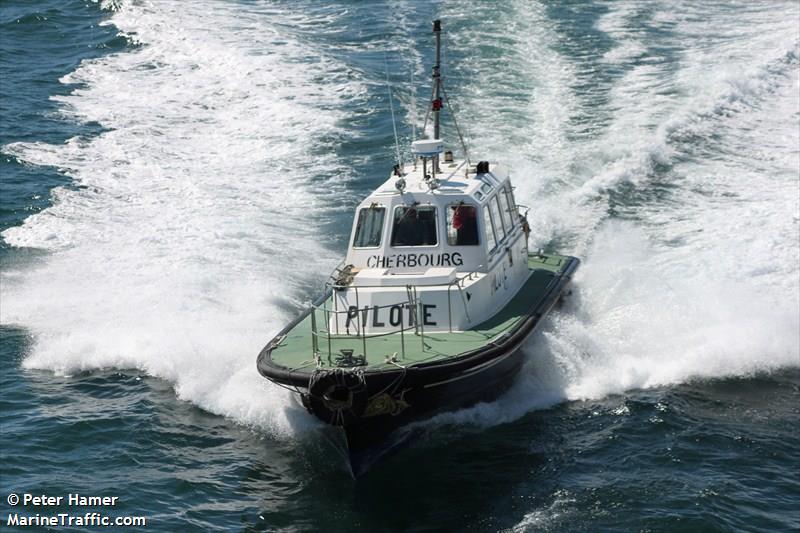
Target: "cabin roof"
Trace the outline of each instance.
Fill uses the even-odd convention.
[[[488,173],[476,174],[472,166],[468,175],[466,171],[468,167],[465,161],[450,163],[440,163],[441,172],[436,175],[439,186],[432,192],[424,179],[422,164],[405,166],[402,178],[406,181],[405,192],[413,193],[416,198],[421,194],[442,195],[466,195],[475,197],[476,201],[480,203],[495,189],[503,184],[508,179],[508,171],[500,165],[492,165]],[[369,198],[399,194],[396,185],[399,176],[392,175],[371,194]]]

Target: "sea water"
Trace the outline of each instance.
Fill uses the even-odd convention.
[[[389,531],[400,530],[552,531],[788,530],[800,528],[800,437],[800,8],[796,2],[504,2],[261,2],[160,0],[151,2],[7,1],[0,5],[0,258],[2,262],[0,403],[3,512],[42,512],[41,508],[9,506],[8,493],[119,498],[105,513],[147,516],[149,530]],[[386,77],[391,82],[403,148],[421,128],[427,104],[433,18],[444,20],[444,82],[472,157],[509,163],[518,202],[530,208],[531,246],[582,257],[572,295],[526,345],[527,362],[515,386],[498,400],[427,421],[426,437],[354,482],[314,421],[290,393],[267,382],[254,370],[256,353],[315,295],[346,249],[354,206],[385,179],[395,159]],[[445,116],[445,140],[458,149],[456,130]]]

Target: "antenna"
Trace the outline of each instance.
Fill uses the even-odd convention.
[[[457,122],[454,111],[447,95],[441,75],[441,57],[442,53],[441,44],[441,21],[436,19],[433,23],[433,32],[435,36],[436,48],[435,64],[432,71],[433,84],[431,90],[431,106],[427,108],[422,129],[422,134],[425,135],[429,117],[433,114],[434,129],[431,141],[441,141],[440,130],[440,112],[443,106],[443,102],[446,102],[449,110],[462,148],[468,165],[470,164],[469,155],[464,137]],[[434,174],[441,171],[439,167],[439,154],[431,154],[432,166]],[[416,166],[416,154],[415,154],[414,162]],[[412,153],[415,151],[412,146]]]
[[[447,106],[458,136],[466,160],[468,165],[471,165],[468,151],[465,139],[460,129],[457,121],[456,114],[446,90],[444,82],[440,79],[441,90],[444,97],[444,101]],[[446,53],[446,48],[442,51]]]
[[[417,106],[414,73],[414,68],[412,67],[410,75],[410,85],[412,92],[411,103],[411,110],[412,118],[411,122],[412,130],[412,142],[416,140],[416,120],[418,119],[417,112]]]
[[[456,119],[456,115],[453,109],[443,83],[442,86],[442,90],[451,116],[464,153],[468,165],[471,165],[469,155],[466,143],[459,127]]]
[[[435,63],[432,74],[433,80],[433,94],[432,107],[434,123],[433,139],[440,139],[440,111],[442,107],[442,100],[440,92],[441,88],[441,78],[440,74],[441,62],[441,21],[438,19],[433,21],[433,32],[435,36]],[[439,159],[437,154],[433,160],[434,172],[439,170],[438,166]]]
[[[400,151],[397,129],[393,104],[393,99],[389,77],[388,62],[386,51],[384,49],[384,55],[386,79],[392,122],[395,143],[397,163],[399,171],[398,175],[402,175],[403,168],[403,164]]]

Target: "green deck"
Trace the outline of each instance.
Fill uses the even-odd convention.
[[[469,330],[454,332],[426,332],[422,335],[416,335],[413,330],[407,330],[401,338],[400,332],[366,338],[367,369],[386,366],[386,357],[397,353],[397,362],[403,366],[450,357],[479,348],[494,338],[513,328],[530,310],[531,300],[541,298],[553,275],[561,271],[568,263],[568,258],[554,255],[544,256],[529,255],[529,264],[532,274],[517,295],[498,313],[488,320]],[[298,370],[302,368],[315,366],[313,359],[311,314],[288,332],[271,354],[274,363],[283,367]],[[331,357],[335,358],[342,349],[352,349],[356,355],[364,353],[364,343],[360,336],[330,336]],[[328,364],[328,338],[324,331],[318,333],[318,344],[323,363]],[[317,326],[321,331],[326,325],[321,311],[317,311]]]

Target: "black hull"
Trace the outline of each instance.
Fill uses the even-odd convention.
[[[404,398],[410,405],[399,415],[385,415],[362,419],[358,424],[343,428],[349,455],[351,471],[357,478],[378,460],[399,449],[422,433],[423,429],[410,426],[415,422],[423,421],[441,413],[465,408],[475,404],[494,400],[511,387],[525,360],[523,349],[517,348],[478,371],[466,372],[460,377],[455,376],[442,383],[403,383]]]

